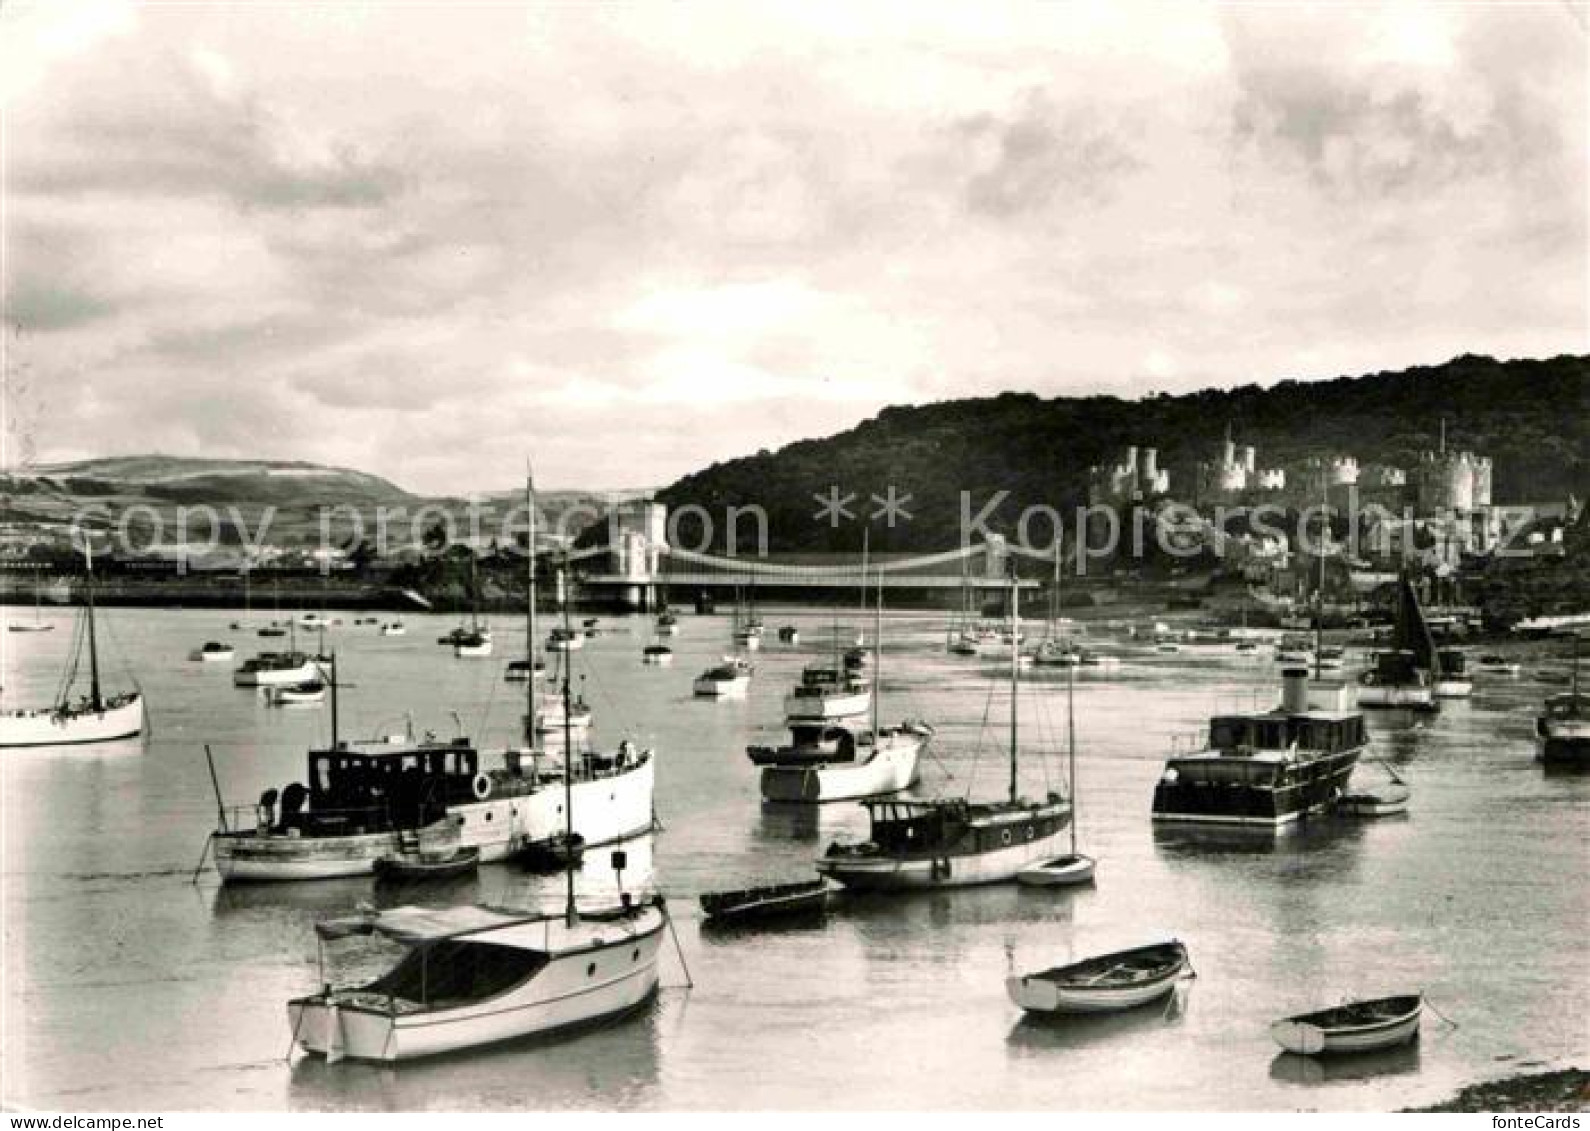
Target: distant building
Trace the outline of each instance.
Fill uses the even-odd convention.
[[[1226,437],[1211,459],[1199,463],[1196,472],[1196,503],[1202,506],[1254,505],[1277,500],[1287,487],[1287,472],[1282,468],[1259,468],[1256,448],[1251,445],[1239,446],[1234,443],[1228,430]]]

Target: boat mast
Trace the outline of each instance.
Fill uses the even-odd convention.
[[[1328,528],[1328,494],[1322,497],[1321,520],[1321,530],[1318,546],[1320,559],[1319,574],[1315,599],[1315,635],[1314,645],[1315,667],[1315,679],[1318,683],[1322,679],[1323,611],[1323,601],[1326,573],[1325,551]]]
[[[567,926],[572,928],[578,920],[573,869],[573,858],[572,783],[574,750],[572,741],[570,663],[564,663],[563,668],[562,696],[563,704],[564,766],[566,834],[564,849],[565,861],[566,901],[565,918]],[[564,629],[569,638],[573,639],[569,611],[569,601],[564,601],[563,606]]]
[[[331,692],[331,743],[333,751],[339,748],[339,737],[338,690],[339,684],[337,662],[334,650],[330,656],[330,676],[329,680]]]
[[[1017,743],[1019,673],[1019,584],[1014,561],[1012,561],[1010,602],[1011,612],[1011,689],[1010,734],[1009,799],[1014,804],[1018,795],[1018,766]]]
[[[86,607],[91,679],[90,704],[96,712],[101,710],[103,706],[99,674],[95,625],[94,586],[92,563],[92,549],[85,538],[86,586],[85,584]]]
[[[524,719],[524,731],[527,748],[534,749],[534,729],[537,631],[535,558],[536,518],[532,470],[528,458],[526,464],[526,503],[528,511],[527,556],[527,636],[526,711]]]
[[[866,581],[868,573],[869,555],[869,543],[870,529],[864,528],[863,535],[863,544],[861,566],[861,582],[859,587],[860,599],[860,611],[865,618],[867,600],[867,586]]]
[[[875,757],[879,747],[879,699],[881,692],[881,615],[883,600],[883,576],[880,568],[878,580],[877,598],[874,621],[873,672],[871,691],[871,727]]]
[[[1075,666],[1067,665],[1068,747],[1068,784],[1071,805],[1070,838],[1071,854],[1074,858],[1077,854],[1077,820],[1076,753],[1074,713]]]

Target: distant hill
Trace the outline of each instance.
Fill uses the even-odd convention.
[[[321,509],[334,507],[331,531],[339,544],[352,533],[347,507],[362,515],[368,532],[374,531],[376,507],[413,517],[424,508],[432,524],[442,510],[453,514],[458,536],[468,534],[467,498],[418,496],[381,477],[355,470],[298,461],[205,459],[150,454],[101,458],[31,467],[24,472],[0,474],[0,523],[61,523],[94,504],[89,526],[113,526],[125,515],[141,541],[154,528],[147,507],[160,516],[164,539],[173,538],[177,508],[209,506],[221,512],[226,520],[220,536],[223,543],[236,544],[241,536],[230,520],[233,509],[250,531],[259,530],[262,516],[273,507],[265,540],[278,545],[312,545],[318,542]],[[610,493],[556,491],[537,494],[538,507],[550,526],[573,511],[569,529],[576,534],[588,521],[587,512],[601,513],[609,505]],[[495,536],[497,526],[523,502],[519,490],[506,490],[477,497],[483,537]],[[397,543],[410,532],[399,517],[389,526]],[[197,528],[193,537],[204,539],[207,531]]]
[[[1114,460],[1127,445],[1155,447],[1171,476],[1171,495],[1187,499],[1196,463],[1208,457],[1229,426],[1237,443],[1257,446],[1260,466],[1288,466],[1316,456],[1347,454],[1367,463],[1408,467],[1438,443],[1444,417],[1448,448],[1473,450],[1494,459],[1493,499],[1498,503],[1555,500],[1590,486],[1590,357],[1503,361],[1470,355],[1436,366],[1319,381],[1284,380],[1268,388],[1255,385],[1129,400],[1111,396],[1042,398],[1026,392],[889,409],[845,433],[713,465],[664,488],[656,497],[673,507],[696,503],[716,518],[715,545],[722,549],[724,507],[758,504],[768,513],[771,549],[854,549],[860,540],[860,524],[844,520],[836,527],[813,518],[831,485],[856,496],[849,509],[863,516],[879,508],[868,499],[895,487],[913,518],[890,530],[881,520],[871,523],[872,545],[885,549],[943,548],[954,543],[960,529],[961,491],[971,492],[973,513],[1000,490],[1011,494],[987,525],[1006,530],[1025,506],[1039,502],[1066,509],[1085,499],[1087,468]]]

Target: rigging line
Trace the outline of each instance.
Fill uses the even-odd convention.
[[[1423,995],[1423,1003],[1442,1020],[1448,1024],[1453,1029],[1460,1028],[1459,1024],[1448,1017],[1440,1010],[1434,1004],[1427,995]]]

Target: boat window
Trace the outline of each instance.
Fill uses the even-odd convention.
[[[443,940],[415,948],[383,977],[365,987],[367,991],[415,1002],[435,1008],[486,999],[502,993],[527,980],[548,963],[547,955],[539,951],[464,940]]]

